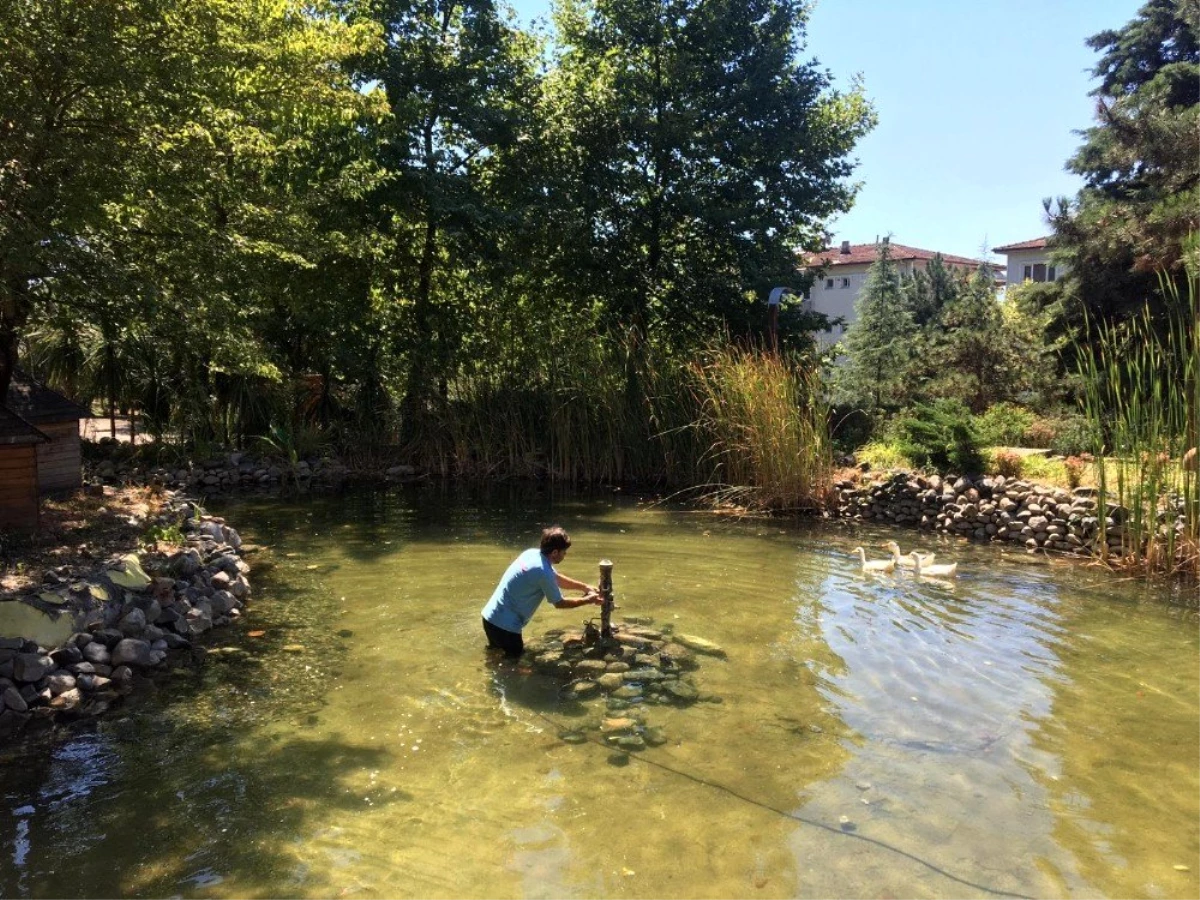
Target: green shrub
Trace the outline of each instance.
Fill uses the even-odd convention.
[[[149,546],[159,542],[177,546],[185,544],[185,537],[179,525],[175,524],[166,525],[156,524],[151,526],[141,535],[140,544],[144,546]]]
[[[1058,425],[1055,419],[1049,418],[1037,418],[1026,428],[1020,443],[1024,446],[1032,448],[1049,448],[1058,433]]]
[[[1024,470],[1023,460],[1020,455],[1010,450],[998,450],[992,458],[992,469],[994,473],[1009,478],[1021,478]]]
[[[940,470],[951,470],[963,473],[977,473],[983,470],[983,461],[979,451],[979,442],[972,417],[966,405],[956,399],[941,398],[932,404],[917,404],[898,419],[894,426],[900,450],[920,466],[930,465]]]
[[[1027,430],[1036,422],[1034,413],[1018,405],[1003,401],[993,405],[974,419],[980,443],[985,446],[1016,446],[1021,444]]]
[[[1060,420],[1057,430],[1049,446],[1056,454],[1064,456],[1077,456],[1091,452],[1096,448],[1096,435],[1093,427],[1086,418],[1080,415],[1072,415]]]
[[[1089,463],[1087,457],[1072,456],[1067,457],[1063,463],[1065,475],[1069,488],[1072,490],[1080,486],[1085,471]]]
[[[873,471],[885,471],[893,469],[913,469],[917,467],[914,461],[909,457],[894,443],[878,441],[872,441],[859,448],[854,455],[857,462],[861,464],[865,464]]]
[[[861,409],[854,407],[840,407],[834,406],[829,411],[831,433],[834,449],[840,453],[850,453],[868,443],[874,435],[875,423],[870,415]]]

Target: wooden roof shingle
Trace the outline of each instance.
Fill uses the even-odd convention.
[[[17,445],[47,442],[51,439],[44,434],[17,414],[0,405],[0,445]]]
[[[91,412],[57,392],[34,380],[18,368],[13,374],[5,404],[9,410],[29,423],[38,424],[61,422],[91,417]]]

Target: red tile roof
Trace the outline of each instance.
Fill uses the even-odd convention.
[[[824,265],[834,266],[854,264],[873,263],[878,255],[877,243],[850,245],[848,253],[843,253],[840,246],[827,248],[819,253],[803,255],[804,264],[809,266]],[[890,242],[891,256],[894,261],[919,260],[929,261],[938,253]],[[942,253],[942,259],[948,264],[976,268],[984,263],[984,261]]]
[[[1000,253],[1023,250],[1044,249],[1047,245],[1048,237],[1041,237],[1034,239],[993,248],[993,252]]]

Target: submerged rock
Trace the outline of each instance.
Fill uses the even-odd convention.
[[[601,700],[606,714],[586,729],[565,729],[557,736],[566,743],[582,743],[589,740],[587,731],[598,730],[608,744],[621,751],[610,756],[610,765],[627,765],[629,752],[667,744],[667,736],[661,726],[645,723],[646,703],[684,708],[702,699],[720,703],[720,698],[701,692],[691,676],[683,674],[699,667],[697,655],[725,657],[725,651],[712,641],[692,635],[672,636],[671,628],[650,629],[650,618],[626,617],[627,624],[614,627],[611,639],[601,637],[598,629],[552,629],[526,644],[526,661],[541,674],[559,677],[565,681],[561,696],[574,701]]]
[[[706,639],[692,635],[682,634],[674,634],[673,640],[687,648],[703,654],[721,657],[725,657],[727,654],[720,646]]]

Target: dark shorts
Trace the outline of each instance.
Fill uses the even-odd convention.
[[[522,655],[524,648],[522,634],[514,633],[498,627],[483,618],[483,627],[490,647],[502,649],[506,657],[516,658]]]

